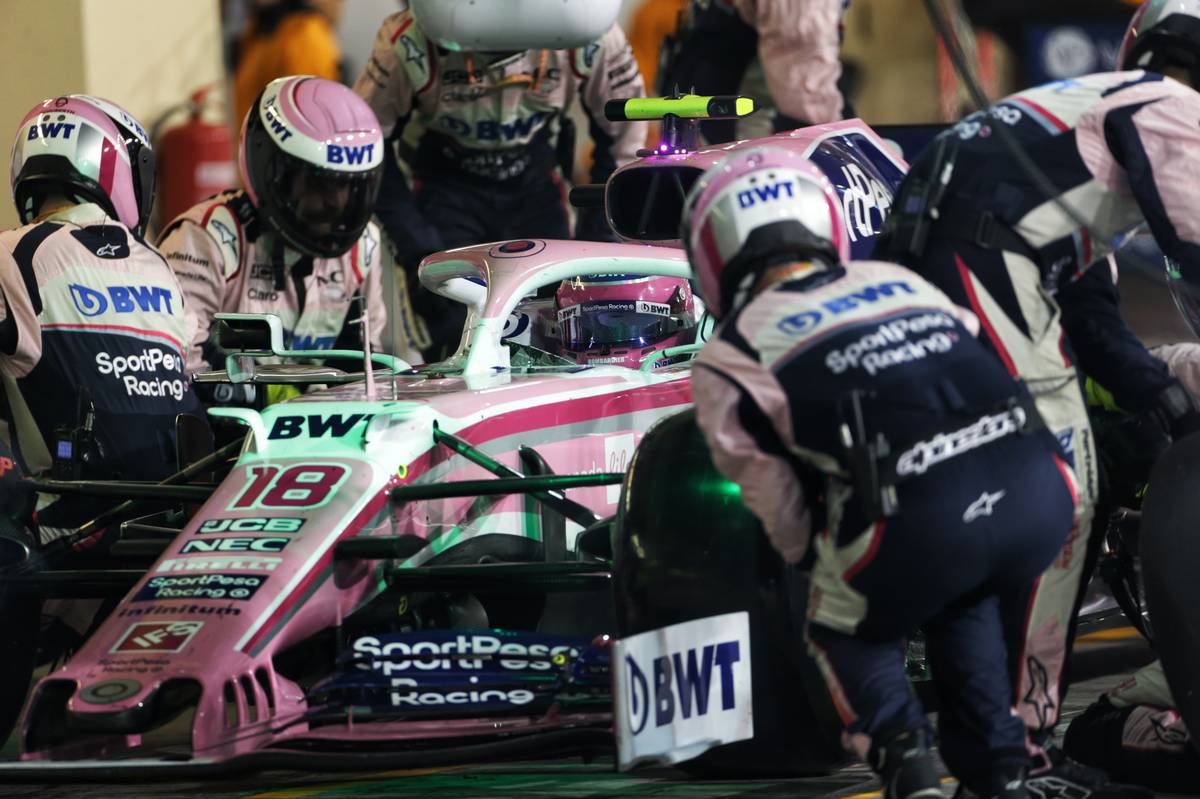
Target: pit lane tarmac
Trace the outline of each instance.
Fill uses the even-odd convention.
[[[441,797],[459,799],[495,799],[499,797],[686,797],[696,799],[715,797],[757,797],[761,799],[827,797],[870,799],[880,796],[877,782],[864,766],[853,765],[824,777],[784,780],[700,780],[673,769],[641,769],[627,774],[617,773],[610,758],[588,762],[572,759],[367,773],[354,777],[273,772],[227,780],[129,785],[122,784],[0,785],[0,799],[35,796],[41,799],[174,799],[197,796],[207,799],[373,799],[385,797]],[[1152,657],[1147,646],[1130,627],[1116,627],[1092,633],[1081,640],[1072,661],[1072,687],[1063,713],[1067,720]],[[15,756],[11,740],[1,753],[5,759]],[[954,784],[947,777],[946,794],[951,795]]]

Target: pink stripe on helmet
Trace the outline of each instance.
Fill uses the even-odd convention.
[[[843,224],[834,224],[832,228],[833,232],[833,243],[842,262],[850,261],[851,256],[850,245],[847,227]],[[832,219],[842,220],[841,210],[838,205],[838,196],[836,191],[825,177],[820,175],[828,189],[825,193],[828,208]]]
[[[112,192],[117,154],[114,148],[109,142],[105,141],[102,146],[101,161],[100,160],[98,182],[105,193],[111,196]]]
[[[715,308],[721,307],[719,271],[707,268],[695,270],[696,275],[706,303]],[[699,248],[704,261],[710,264],[716,264],[723,263],[711,224],[711,220],[705,219],[699,231]]]

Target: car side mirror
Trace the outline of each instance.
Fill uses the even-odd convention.
[[[285,351],[282,323],[278,316],[270,314],[217,314],[218,326],[218,343],[223,350],[257,356],[268,356]]]

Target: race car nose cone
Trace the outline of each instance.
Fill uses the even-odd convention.
[[[141,685],[137,680],[122,679],[120,680],[111,680],[92,684],[81,690],[78,695],[81,700],[90,704],[102,705],[117,702],[136,694],[141,690]]]

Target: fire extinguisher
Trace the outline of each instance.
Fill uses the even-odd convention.
[[[234,187],[237,177],[234,156],[233,135],[225,121],[213,122],[204,120],[205,108],[216,104],[208,102],[209,93],[217,84],[210,84],[195,91],[188,100],[167,110],[154,124],[151,135],[155,150],[158,173],[156,230],[196,203],[225,189]],[[188,111],[187,120],[165,129],[170,118],[181,111]]]

